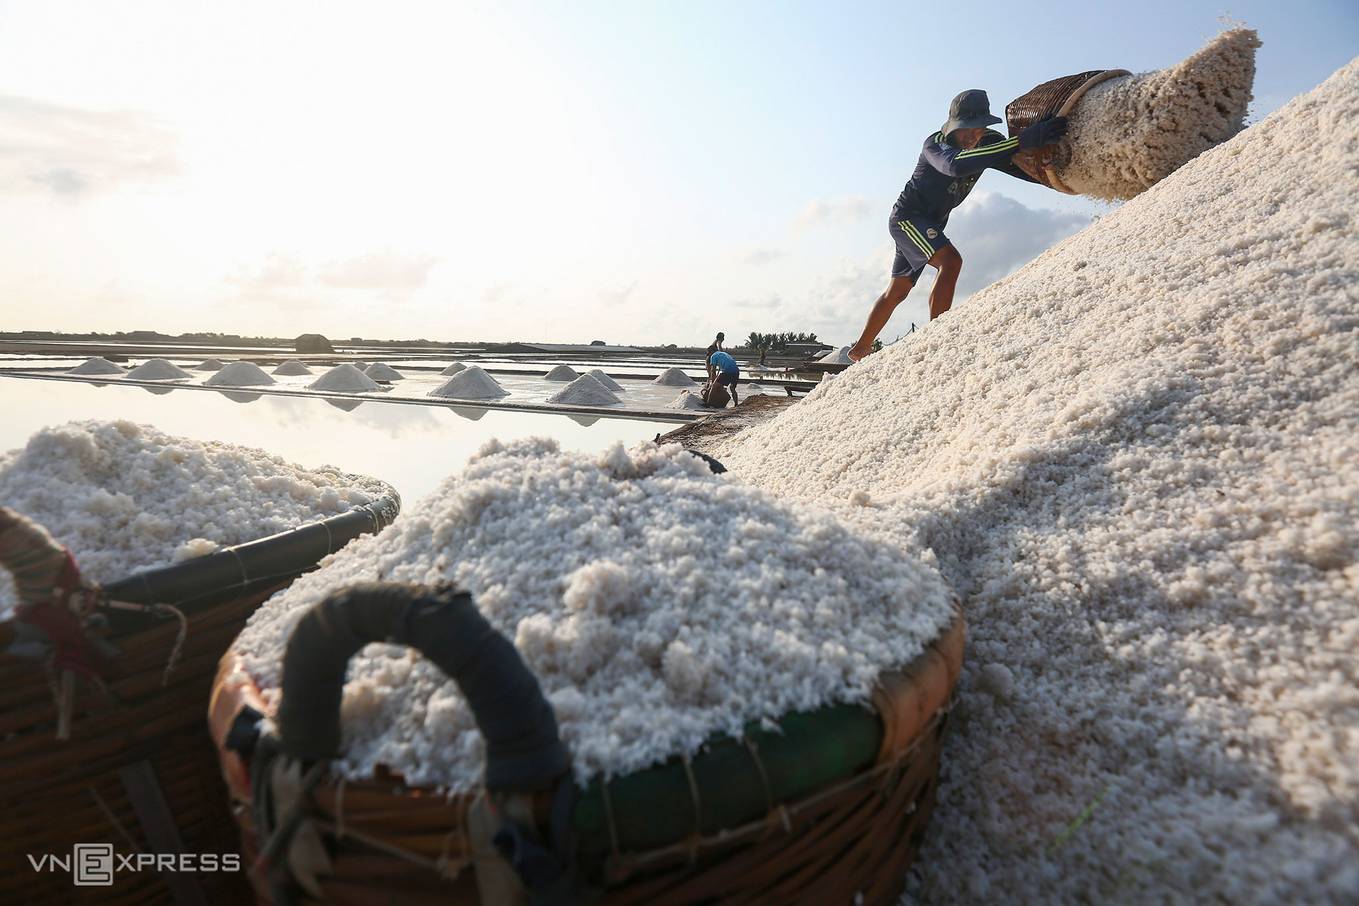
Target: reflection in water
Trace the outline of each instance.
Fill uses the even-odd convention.
[[[147,385],[140,385],[149,393],[156,395],[163,395],[171,393],[176,388],[173,386],[155,385],[157,386]]]
[[[473,421],[477,421],[483,418],[486,414],[488,410],[484,408],[474,407],[449,406],[448,408],[460,417]]]
[[[346,412],[352,412],[361,406],[364,401],[359,399],[343,399],[327,397],[324,399],[329,405]]]
[[[557,413],[516,412],[469,406],[448,407],[377,403],[363,407],[353,416],[337,416],[333,408],[361,405],[364,399],[326,399],[327,407],[315,398],[265,393],[256,405],[243,409],[221,391],[173,393],[176,384],[146,389],[160,392],[155,398],[112,380],[110,389],[92,394],[89,382],[48,381],[0,375],[0,452],[23,446],[34,432],[75,419],[121,419],[150,424],[169,434],[259,448],[310,468],[327,463],[345,471],[375,476],[392,483],[411,505],[462,469],[467,459],[493,437],[507,443],[522,438],[547,436],[558,440],[563,449],[600,453],[618,441],[630,446],[671,428],[674,424],[603,418],[588,428]]]
[[[600,416],[582,415],[571,414],[567,416],[570,420],[584,427],[588,427],[599,421]]]
[[[263,394],[256,392],[230,391],[224,390],[219,392],[228,399],[237,403],[248,403],[253,402],[261,398]]]

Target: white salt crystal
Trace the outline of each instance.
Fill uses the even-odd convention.
[[[694,386],[698,383],[692,379],[681,369],[677,367],[664,369],[652,382],[663,386],[680,387]]]
[[[553,368],[544,375],[544,379],[552,381],[558,381],[567,382],[575,380],[580,375],[568,365],[562,364]]]
[[[250,362],[238,361],[225,366],[215,374],[203,383],[208,386],[253,386],[275,384],[274,380],[257,365]]]
[[[380,389],[379,385],[353,364],[345,363],[333,367],[315,381],[308,385],[308,389],[335,392],[372,392]]]
[[[459,399],[491,399],[509,395],[492,376],[479,366],[473,365],[456,373],[447,381],[439,387],[429,392],[430,396]]]
[[[191,374],[166,360],[162,358],[154,358],[128,372],[127,377],[136,380],[175,380],[191,378]]]
[[[588,373],[578,377],[560,391],[546,398],[549,403],[568,405],[601,406],[617,404],[621,402],[618,396],[599,382],[593,374]]]

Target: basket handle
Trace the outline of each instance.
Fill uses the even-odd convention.
[[[308,761],[330,760],[340,749],[340,707],[348,661],[371,641],[401,644],[415,648],[459,684],[486,742],[485,785],[492,791],[548,790],[569,767],[570,756],[559,737],[554,713],[533,676],[510,641],[492,627],[478,611],[469,594],[448,586],[432,588],[413,584],[373,582],[357,585],[324,599],[303,616],[289,638],[284,659],[281,700],[277,714],[280,748],[289,756]]]

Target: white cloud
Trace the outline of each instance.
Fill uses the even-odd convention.
[[[849,196],[836,199],[815,200],[809,203],[795,218],[794,226],[798,231],[824,226],[860,223],[867,219],[880,205],[862,196]]]
[[[760,247],[749,250],[740,257],[740,262],[749,265],[762,266],[784,258],[787,254],[783,250],[769,247]]]
[[[377,290],[396,297],[407,297],[426,284],[430,271],[439,261],[439,257],[426,255],[408,255],[391,252],[375,252],[330,262],[319,269],[318,280],[323,285],[338,289]]]
[[[174,134],[152,116],[137,112],[88,110],[0,94],[0,194],[39,193],[74,199],[115,188],[122,184],[158,180],[178,173]]]

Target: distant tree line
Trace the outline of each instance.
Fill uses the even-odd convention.
[[[774,351],[782,351],[791,343],[817,343],[818,339],[815,333],[796,333],[790,332],[766,334],[752,331],[749,335],[746,346],[751,349],[764,349]]]

